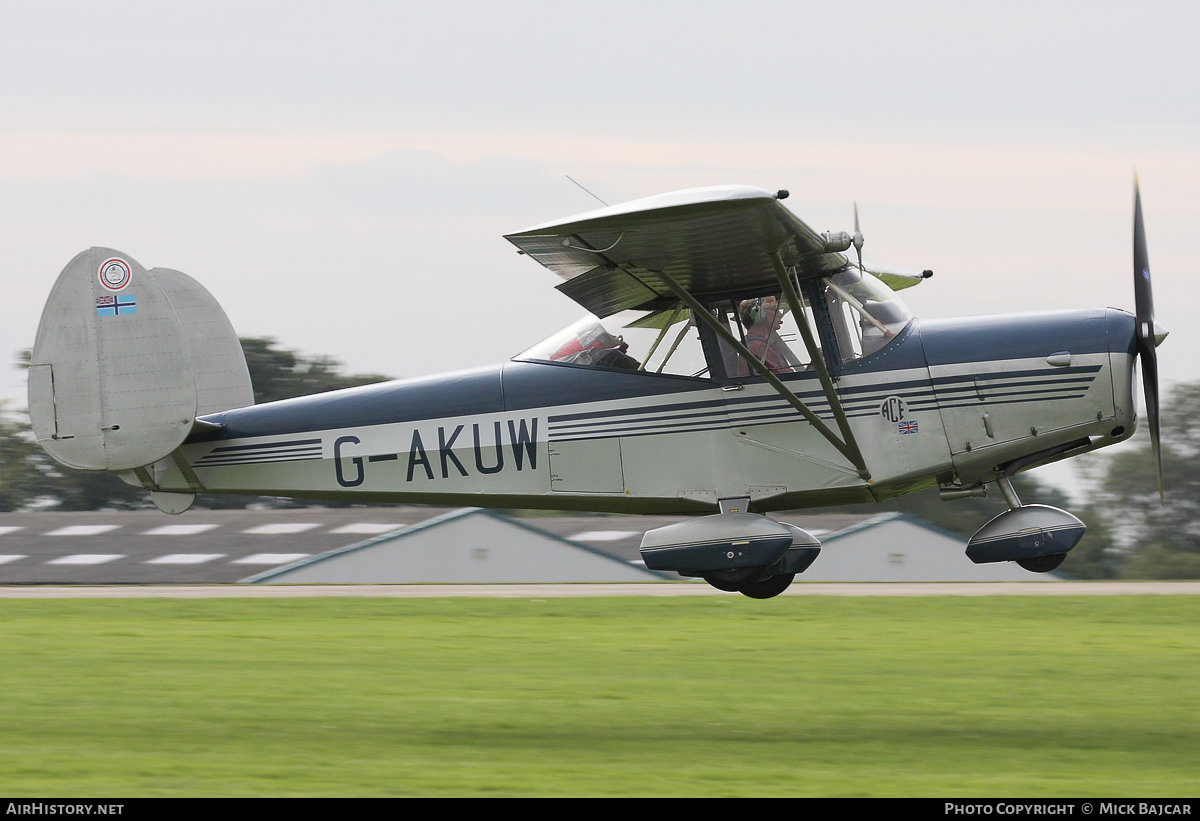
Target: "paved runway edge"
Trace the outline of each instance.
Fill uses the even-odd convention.
[[[75,586],[0,586],[0,599],[97,598],[271,598],[350,597],[442,598],[454,597],[547,598],[614,596],[739,596],[735,593],[723,593],[703,583],[658,583],[608,584],[348,585],[220,585],[198,586],[151,585]],[[962,583],[796,583],[782,595],[793,596],[908,597],[931,596],[1039,596],[1200,595],[1200,581],[1060,582]]]

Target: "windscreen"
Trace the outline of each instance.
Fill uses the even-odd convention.
[[[658,311],[624,311],[602,319],[589,314],[514,358],[520,360],[553,362],[582,366],[637,371],[649,374],[665,374],[681,376],[704,377],[708,371],[698,333],[689,310],[681,305]]]
[[[913,317],[894,291],[872,274],[850,268],[822,280],[823,291],[835,332],[842,361],[846,362],[869,356],[885,346],[902,331]]]
[[[699,334],[690,310],[681,304],[655,311],[624,311],[602,319],[590,314],[513,358],[520,360],[551,362],[590,367],[692,377],[707,377],[709,372]],[[843,363],[869,356],[888,344],[913,318],[896,293],[874,275],[851,268],[820,280],[820,292],[829,315]],[[795,311],[781,294],[769,294],[750,298],[721,300],[710,305],[714,317],[757,359],[775,374],[798,373],[812,368],[811,359],[797,322],[807,323],[820,350],[822,346],[811,306],[806,302]],[[722,361],[714,365],[727,378],[754,377],[759,370],[725,342],[718,342]]]

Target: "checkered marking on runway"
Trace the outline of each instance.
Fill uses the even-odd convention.
[[[227,554],[220,553],[199,553],[195,554],[169,554],[157,557],[144,562],[146,564],[181,564],[185,565],[194,564],[201,564],[221,558]]]
[[[234,561],[235,564],[252,564],[275,565],[289,563],[309,556],[311,554],[303,553],[261,553],[251,555]]]
[[[174,524],[170,525],[165,525],[145,532],[141,535],[193,535],[202,533],[218,528],[219,524]]]
[[[265,524],[242,531],[245,534],[268,535],[279,535],[294,534],[304,532],[320,526],[316,523],[275,523],[271,524]]]
[[[362,534],[371,535],[380,534],[403,528],[405,526],[401,524],[365,523],[352,523],[341,526],[327,532],[334,534]]]
[[[112,531],[121,527],[121,525],[70,525],[45,534],[49,536],[81,536],[98,535]]]
[[[568,537],[571,541],[585,541],[600,542],[615,541],[636,536],[643,535],[641,531],[602,530],[600,531],[587,531]]]
[[[46,564],[59,565],[89,565],[102,564],[124,558],[124,554],[75,554],[65,556],[46,562]]]

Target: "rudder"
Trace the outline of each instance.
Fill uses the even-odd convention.
[[[166,269],[146,270],[128,255],[109,248],[92,248],[76,256],[60,274],[43,311],[33,351],[29,376],[29,411],[36,439],[55,460],[69,467],[87,470],[125,471],[147,466],[170,455],[190,434],[197,415],[253,404],[252,391],[243,353],[226,315],[211,295],[190,276]]]

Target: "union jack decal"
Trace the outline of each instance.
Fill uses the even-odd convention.
[[[918,423],[914,420],[909,421],[898,422],[898,432],[901,434],[909,434],[918,433]]]
[[[100,296],[96,300],[96,316],[110,316],[136,314],[136,301],[134,293]]]

